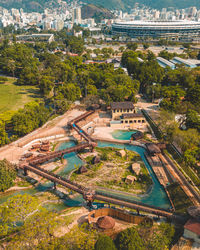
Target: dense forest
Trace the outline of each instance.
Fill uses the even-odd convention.
[[[115,52],[111,47],[101,49],[97,48],[93,50],[87,48],[83,38],[68,35],[65,29],[59,32],[55,32],[56,41],[49,44],[44,42],[27,43],[23,44],[16,43],[15,35],[13,35],[13,42],[9,43],[7,39],[3,40],[0,49],[0,63],[1,73],[7,76],[17,77],[15,84],[19,86],[35,86],[39,89],[41,96],[40,101],[28,103],[16,112],[8,119],[6,115],[1,115],[0,122],[0,147],[16,139],[29,133],[42,125],[48,120],[67,111],[74,102],[80,100],[86,108],[95,103],[108,105],[114,101],[128,101],[137,102],[136,95],[139,92],[152,102],[155,99],[161,99],[160,106],[163,110],[160,114],[159,128],[163,131],[163,136],[162,140],[168,143],[175,142],[183,155],[185,163],[193,167],[196,171],[200,171],[196,164],[199,160],[200,120],[199,116],[200,110],[200,81],[199,68],[190,69],[179,64],[174,71],[170,68],[163,69],[157,62],[155,55],[148,49],[149,45],[145,43],[143,45],[144,51],[138,51],[136,43],[127,43],[126,47],[122,46]],[[122,53],[121,65],[127,69],[128,75],[122,68],[114,69],[114,64],[110,63],[105,63],[105,60],[119,53]],[[196,51],[191,50],[189,46],[183,44],[185,47],[184,53],[181,54],[182,57],[199,58],[200,54]],[[173,58],[176,54],[165,51],[161,51],[159,55],[167,59]],[[91,58],[91,53],[96,54],[96,60],[102,63],[97,63],[87,64],[86,61]],[[174,119],[176,114],[182,115],[182,120],[181,124]],[[89,33],[85,29],[83,36],[88,37]],[[138,61],[138,57],[143,58],[143,62]],[[71,54],[75,52],[75,56]]]
[[[69,108],[71,104],[77,100],[81,100],[89,105],[93,103],[99,103],[100,100],[107,104],[113,101],[120,101],[127,100],[135,102],[135,95],[139,89],[139,82],[126,75],[122,69],[114,70],[114,65],[105,63],[97,64],[85,64],[84,62],[89,56],[89,51],[85,50],[83,39],[72,36],[68,36],[65,32],[61,32],[57,33],[58,42],[54,42],[50,44],[37,42],[34,44],[20,44],[13,42],[10,46],[8,40],[4,40],[0,48],[1,57],[0,62],[1,73],[8,76],[17,77],[15,84],[21,86],[25,85],[36,86],[40,91],[41,97],[39,102],[32,102],[27,104],[12,115],[8,121],[5,116],[1,114],[0,127],[0,146],[4,145],[10,141],[16,140],[18,137],[26,135],[35,129],[43,125],[50,117],[64,113]],[[103,49],[104,57],[107,58],[114,51],[111,49]],[[68,55],[65,50],[69,52],[78,53],[75,57]],[[10,128],[9,139],[6,127]],[[52,53],[56,48],[59,52]],[[65,51],[64,55],[61,51]]]

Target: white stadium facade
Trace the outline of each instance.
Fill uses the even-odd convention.
[[[174,38],[178,40],[178,39],[187,38],[189,37],[191,39],[200,38],[200,22],[192,21],[129,21],[127,22],[123,21],[119,21],[121,22],[116,22],[112,24],[112,32],[114,35],[127,36],[131,37],[132,38],[143,37],[164,38]]]

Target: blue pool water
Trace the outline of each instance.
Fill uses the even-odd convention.
[[[138,153],[141,157],[145,165],[148,170],[153,181],[153,184],[151,189],[147,194],[143,195],[136,195],[120,193],[114,190],[109,191],[105,191],[99,188],[100,192],[104,192],[107,194],[112,194],[112,196],[126,198],[133,201],[139,201],[151,205],[167,209],[171,207],[170,202],[164,189],[160,184],[152,170],[151,166],[148,163],[144,155],[146,149],[133,145],[123,144],[119,144],[103,142],[99,142],[97,146],[102,147],[125,148]],[[67,160],[67,163],[63,170],[58,173],[63,176],[67,176],[74,168],[75,170],[75,165],[79,166],[83,164],[82,160],[78,157],[76,153],[65,154],[64,158]],[[50,182],[38,185],[36,188],[32,188],[27,190],[18,191],[11,194],[8,194],[0,198],[0,203],[4,202],[9,198],[17,194],[25,194],[23,193],[33,194],[47,190],[54,185]],[[75,206],[79,206],[83,201],[81,194],[72,199],[68,198],[64,200],[62,206],[70,207]],[[74,146],[76,144],[72,141],[68,142],[63,142],[57,150],[63,149]],[[62,207],[58,204],[58,210]],[[57,204],[54,205],[57,206]]]
[[[58,173],[59,175],[64,176],[68,175],[75,167],[76,164],[77,168],[79,165],[79,167],[83,164],[82,160],[78,157],[76,153],[73,152],[65,155],[64,156],[64,160],[65,158],[67,160],[67,164],[63,170]],[[60,145],[58,149],[59,150],[61,150],[72,147],[76,145],[74,142],[75,141],[68,141],[70,142],[65,142]]]
[[[15,191],[1,195],[0,198],[0,204],[1,204],[16,195],[21,194],[29,194],[33,195],[38,193],[47,191],[48,190],[52,187],[53,187],[53,183],[51,182],[48,182],[40,184],[34,188],[27,189],[23,190]],[[64,155],[64,157],[67,161],[67,165],[65,166],[63,170],[57,173],[62,176],[66,176],[73,170],[75,165],[79,166],[79,165],[83,164],[82,160],[75,154],[77,153],[72,153]],[[59,204],[54,204],[55,206],[55,210],[56,210],[60,211],[61,207],[65,208],[69,207],[80,206],[84,200],[83,201],[82,195],[78,195],[72,199],[68,198],[64,200],[63,201],[62,206]],[[58,150],[60,150],[74,146],[76,144],[72,141],[68,141],[70,142],[65,142],[61,144]],[[52,205],[49,205],[49,208],[52,208]]]
[[[111,134],[114,139],[123,140],[129,140],[131,139],[131,135],[137,132],[136,130],[126,131],[128,130],[116,130],[111,133]]]
[[[125,144],[123,145],[112,143],[103,142],[99,142],[98,145],[99,147],[103,147],[124,148],[138,153],[143,161],[145,165],[148,170],[153,182],[153,184],[152,188],[149,193],[148,193],[144,195],[136,195],[138,196],[132,195],[127,195],[118,193],[115,191],[108,191],[111,193],[117,197],[120,197],[127,198],[130,200],[142,202],[146,204],[152,205],[163,208],[167,209],[171,207],[171,205],[167,195],[164,189],[160,184],[157,178],[153,172],[151,167],[148,163],[144,155],[145,151],[145,149],[144,148],[132,145]],[[109,192],[107,191],[106,191],[107,194]],[[101,192],[103,191],[102,189]]]

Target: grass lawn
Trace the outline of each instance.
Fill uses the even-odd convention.
[[[16,80],[17,79],[12,78],[8,78],[7,82],[3,84],[0,84],[0,114],[1,114],[8,111],[15,111],[22,107],[27,103],[36,99],[39,99],[40,97],[39,89],[34,86],[19,86],[15,84]],[[8,113],[7,114],[9,117]]]
[[[102,148],[96,147],[95,150],[99,155],[101,160],[100,163],[94,164],[92,162],[93,156],[88,156],[84,159],[88,165],[86,165],[88,172],[80,174],[76,172],[72,174],[70,179],[85,185],[89,185],[107,188],[134,193],[145,193],[150,186],[152,185],[152,181],[150,176],[145,166],[140,157],[137,153],[130,151],[126,150],[126,156],[122,158],[119,154],[120,149]],[[140,163],[141,169],[139,176],[136,176],[133,172],[131,168],[131,164],[135,162]],[[124,183],[127,175],[135,176],[136,180],[131,184]]]
[[[187,196],[183,190],[180,186],[179,184],[175,183],[168,186],[167,189],[169,193],[173,203],[175,207],[176,213],[181,214],[185,214],[187,210],[188,207],[193,206],[193,203],[191,201]]]

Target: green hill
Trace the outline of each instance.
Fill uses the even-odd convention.
[[[93,4],[97,6],[101,6],[108,9],[116,9],[129,10],[134,7],[134,4],[139,2],[140,4],[144,4],[147,6],[159,9],[166,7],[186,8],[188,7],[195,6],[200,9],[200,1],[198,0],[162,0],[164,1],[156,0],[139,0],[141,1],[135,0],[81,0],[84,2],[88,4]],[[58,1],[56,0],[0,0],[0,6],[2,6],[9,9],[12,8],[22,8],[26,11],[37,11],[42,12],[45,7],[50,7],[54,8],[58,6]],[[66,2],[71,1],[69,0],[65,0]]]
[[[200,8],[200,1],[198,0],[161,0],[163,1],[157,0],[139,0],[141,1],[135,0],[90,0],[83,0],[83,2],[84,2],[97,5],[101,5],[106,8],[111,9],[118,9],[129,10],[134,7],[134,4],[137,3],[143,4],[150,7],[158,9],[170,7],[174,7],[182,9],[183,8],[187,8],[193,6],[197,6],[195,7]]]
[[[58,6],[58,4],[56,0],[0,0],[0,6],[1,6],[8,9],[15,8],[19,9],[22,8],[26,11],[31,12],[33,11],[38,12],[43,12],[44,8],[48,7],[49,9],[50,7],[54,8]]]
[[[84,5],[81,10],[81,14],[83,19],[92,18],[112,18],[113,16],[113,14],[107,9],[100,6],[96,6],[92,4],[87,4],[89,5]]]

